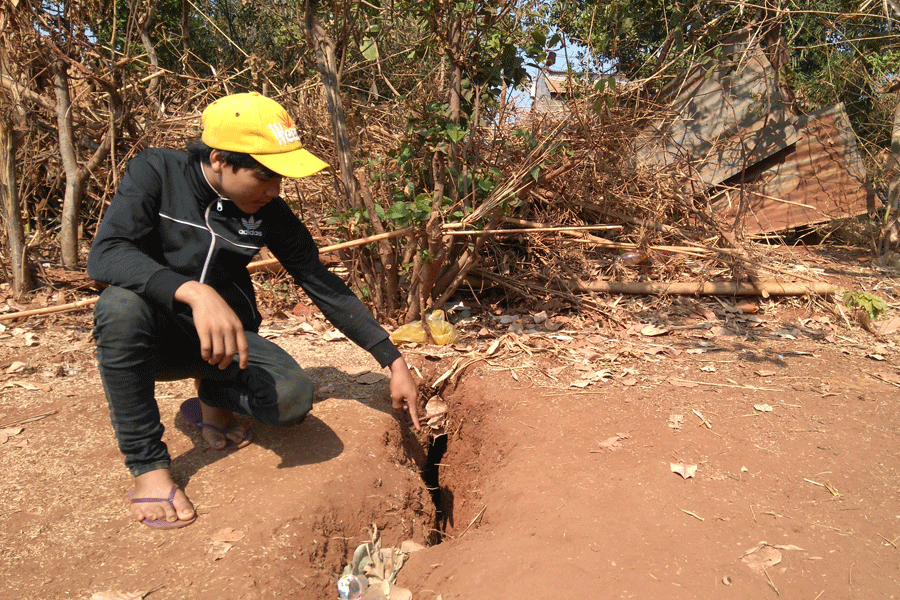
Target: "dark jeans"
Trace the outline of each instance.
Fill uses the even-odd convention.
[[[161,438],[164,430],[155,396],[155,382],[189,378],[202,378],[198,396],[206,404],[250,416],[268,424],[301,422],[312,407],[313,385],[309,377],[284,350],[255,333],[246,332],[250,358],[248,368],[241,370],[235,361],[224,370],[203,361],[195,328],[189,314],[177,314],[124,288],[110,287],[103,291],[94,309],[95,322],[94,329],[100,373],[108,402],[113,426],[126,465],[134,476],[170,466],[168,450]]]

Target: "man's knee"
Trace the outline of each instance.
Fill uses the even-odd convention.
[[[153,318],[152,310],[147,301],[137,294],[123,288],[111,286],[105,289],[94,306],[95,336],[98,340],[104,335],[111,333],[118,336],[136,332],[146,328]]]
[[[279,422],[283,424],[293,424],[301,422],[312,408],[314,391],[314,384],[306,372],[298,368],[291,378],[283,380],[279,386]]]

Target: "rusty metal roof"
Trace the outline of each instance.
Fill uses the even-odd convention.
[[[639,161],[646,167],[660,167],[676,164],[690,166],[693,180],[701,182],[708,188],[720,183],[751,165],[797,141],[798,136],[793,123],[794,119],[774,81],[772,66],[757,44],[751,44],[745,35],[737,34],[724,43],[718,60],[712,53],[661,92],[662,97],[668,98],[670,112],[668,117],[658,119],[647,128],[639,139],[637,150]]]
[[[713,207],[718,216],[733,220],[738,213],[743,182],[743,196],[751,200],[742,214],[745,233],[765,233],[861,214],[872,208],[874,201],[856,145],[856,139],[842,104],[802,118],[789,109],[781,91],[775,84],[775,72],[759,45],[742,32],[726,39],[719,55],[708,54],[661,92],[667,103],[666,114],[647,127],[635,143],[638,163],[652,169],[676,167],[688,177],[687,185],[705,191],[721,189]]]
[[[745,176],[743,188],[746,207],[742,221],[745,234],[769,233],[803,225],[825,222],[838,218],[861,215],[874,208],[874,195],[867,183],[865,170],[857,150],[856,137],[851,127],[843,105],[839,104],[796,119],[800,140],[791,147],[759,164]],[[741,202],[740,181],[733,181],[713,199],[713,210],[728,223],[734,220]]]

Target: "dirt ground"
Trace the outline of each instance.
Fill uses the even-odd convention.
[[[177,411],[191,391],[190,381],[158,384],[158,397],[175,476],[199,509],[198,522],[178,531],[157,531],[129,520],[129,480],[115,443],[93,355],[88,311],[6,323],[0,338],[0,469],[0,598],[108,598],[195,599],[337,598],[336,581],[357,546],[370,539],[369,526],[376,525],[386,548],[410,539],[429,547],[411,554],[395,580],[418,600],[508,598],[900,598],[900,460],[895,425],[900,417],[897,337],[875,336],[844,317],[831,300],[801,298],[739,302],[732,298],[643,299],[603,298],[616,321],[568,312],[535,324],[533,311],[481,306],[460,328],[464,337],[457,346],[404,348],[421,381],[423,401],[439,395],[449,410],[433,420],[438,436],[415,435],[390,412],[385,374],[369,356],[345,340],[327,340],[320,323],[279,315],[265,320],[263,329],[308,368],[317,385],[317,400],[309,420],[285,429],[254,423],[255,444],[227,455],[205,448]],[[824,282],[879,295],[889,302],[887,318],[897,317],[900,289],[860,251],[830,248],[791,251],[786,258]]]

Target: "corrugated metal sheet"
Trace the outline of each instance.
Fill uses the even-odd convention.
[[[865,170],[858,152],[855,135],[850,126],[844,107],[840,104],[797,119],[797,126],[802,139],[790,148],[758,165],[753,171],[745,175],[743,189],[747,208],[742,219],[745,234],[757,234],[775,232],[802,225],[820,223],[839,218],[863,214],[874,207],[874,196],[867,184]],[[713,204],[714,211],[729,223],[735,218],[741,199],[740,189],[735,187],[718,195]],[[733,185],[738,186],[741,181],[732,181]]]
[[[706,57],[706,66],[695,66],[684,76],[664,90],[662,96],[668,99],[671,117],[657,120],[639,138],[637,148],[638,159],[646,167],[656,168],[677,165],[689,168],[695,182],[700,181],[708,188],[720,183],[751,165],[797,141],[799,136],[793,124],[793,117],[787,109],[780,92],[773,84],[774,79],[771,65],[757,44],[749,45],[746,35],[737,34],[723,44],[722,58],[717,59],[711,54]]]
[[[775,73],[759,46],[740,33],[725,42],[719,58],[708,55],[662,93],[668,100],[668,117],[658,119],[638,137],[637,152],[638,162],[648,168],[676,167],[686,174],[686,185],[706,191],[722,188],[713,205],[717,217],[734,221],[743,195],[747,202],[741,218],[746,234],[768,233],[865,213],[873,208],[874,200],[856,144],[856,139],[842,104],[803,118],[791,112],[774,84]]]
[[[558,78],[550,77],[543,73],[537,76],[533,85],[532,96],[533,106],[535,110],[541,111],[556,112],[566,110],[565,96],[567,81],[563,78]]]

